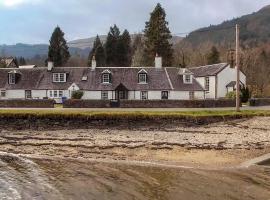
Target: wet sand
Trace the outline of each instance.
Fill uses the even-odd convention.
[[[71,199],[81,200],[102,199],[145,199],[158,200],[169,199],[198,200],[234,199],[247,200],[257,199],[264,200],[269,200],[270,190],[270,168],[266,166],[241,167],[241,163],[270,152],[270,118],[264,117],[212,124],[204,126],[188,127],[180,126],[159,130],[152,130],[148,128],[132,129],[93,129],[46,131],[40,131],[28,130],[16,131],[0,130],[0,152],[5,152],[0,154],[0,199],[48,199],[52,200]]]

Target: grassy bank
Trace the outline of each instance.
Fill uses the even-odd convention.
[[[216,111],[169,111],[165,112],[157,111],[103,111],[105,110],[99,111],[94,111],[72,110],[0,110],[0,117],[41,117],[39,118],[47,117],[54,118],[63,117],[74,118],[79,117],[91,119],[89,118],[107,118],[111,119],[118,118],[160,118],[158,119],[167,118],[194,118],[215,117],[233,117],[242,118],[258,116],[270,116],[270,111],[265,111],[247,110],[239,112],[224,110],[220,111],[214,110]]]

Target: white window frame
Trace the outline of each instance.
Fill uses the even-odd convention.
[[[9,73],[9,83],[10,85],[14,85],[16,82],[16,74],[14,73]]]
[[[110,74],[109,73],[105,73],[103,74],[102,75],[102,83],[109,84],[110,82]]]
[[[32,91],[30,90],[25,90],[25,99],[32,99]]]
[[[210,90],[210,77],[205,77],[205,90],[208,91]]]
[[[190,100],[194,100],[195,98],[195,92],[194,91],[190,91],[189,94],[189,98]]]
[[[169,91],[162,91],[161,94],[161,99],[164,100],[168,100],[169,98]],[[163,93],[167,93],[167,98],[165,98],[167,99],[163,98]]]
[[[66,82],[66,73],[53,73],[53,82],[58,83],[62,83]]]
[[[184,76],[184,83],[187,84],[192,84],[192,75],[191,74],[187,74],[185,75]]]
[[[49,90],[49,97],[52,98],[60,98],[64,97],[64,91],[62,90]]]
[[[141,100],[148,100],[148,91],[141,91],[141,95],[139,96],[141,96]]]
[[[107,91],[101,91],[101,99],[104,100],[108,100],[109,98],[109,92]]]
[[[6,96],[6,90],[1,90],[0,92],[1,92],[0,96],[3,98],[7,97]]]
[[[138,82],[141,84],[146,84],[147,82],[147,74],[145,73],[139,73],[138,77],[139,75],[138,79],[140,80]]]

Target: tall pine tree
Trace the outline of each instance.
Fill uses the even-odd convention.
[[[214,45],[211,49],[211,52],[208,54],[207,59],[207,64],[210,65],[220,63],[220,54],[216,47]]]
[[[62,65],[66,64],[70,57],[70,52],[69,54],[67,43],[65,39],[64,38],[64,32],[59,28],[61,27],[57,26],[52,34],[50,41],[49,51],[48,52],[48,60],[54,62],[54,65],[57,67],[64,66]]]
[[[171,33],[168,27],[168,23],[166,20],[166,14],[160,3],[158,3],[154,10],[150,15],[150,19],[146,24],[144,32],[145,34],[145,49],[146,57],[145,64],[148,65],[153,65],[155,56],[157,54],[163,58],[163,64],[166,66],[171,66],[173,61],[173,52],[172,45],[169,41],[172,37]]]
[[[120,32],[119,28],[115,25],[112,27],[110,27],[110,30],[108,34],[107,39],[105,46],[106,58],[106,62],[107,66],[111,66],[113,67],[118,66],[119,55],[117,50],[118,48],[118,44],[120,36]]]
[[[97,63],[97,67],[104,67],[106,64],[106,60],[105,51],[103,47],[103,45],[98,35],[97,36],[94,43],[93,47],[89,54],[88,61],[88,66],[91,67],[92,63],[93,56],[95,56],[96,61]]]
[[[129,32],[126,30],[125,29],[123,33],[120,37],[117,45],[117,49],[118,59],[116,64],[118,64],[118,66],[122,66],[127,67],[131,66],[131,38]]]

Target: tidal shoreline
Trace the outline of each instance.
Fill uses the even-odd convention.
[[[222,122],[205,125],[189,127],[180,125],[160,130],[153,130],[148,127],[133,129],[92,129],[52,130],[41,131],[39,130],[20,130],[14,131],[2,129],[0,133],[0,151],[14,154],[27,155],[30,157],[74,159],[103,161],[126,162],[156,163],[168,165],[195,167],[206,167],[213,168],[238,166],[242,163],[246,161],[270,152],[270,130],[269,117],[256,117],[247,119],[235,120],[228,122]]]

